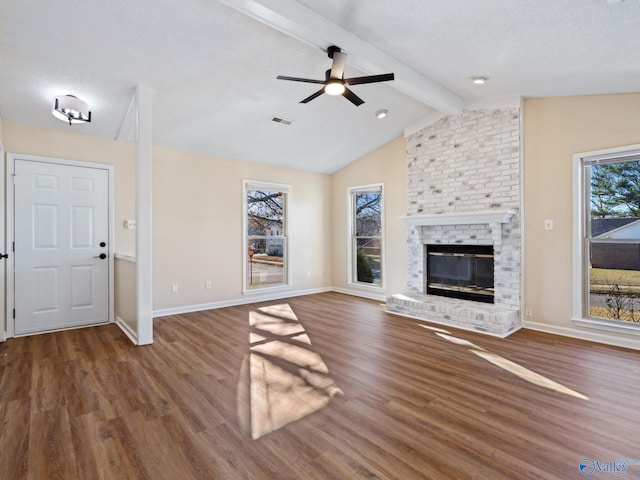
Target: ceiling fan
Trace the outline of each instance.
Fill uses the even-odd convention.
[[[299,103],[307,103],[324,93],[331,95],[342,95],[357,107],[365,102],[348,88],[349,86],[394,80],[394,73],[348,78],[344,78],[344,69],[346,62],[347,54],[341,52],[340,48],[336,46],[330,46],[327,50],[328,57],[332,59],[332,64],[331,69],[326,71],[325,80],[319,80],[277,75],[277,79],[284,80],[310,83],[323,84],[322,88],[303,100]]]

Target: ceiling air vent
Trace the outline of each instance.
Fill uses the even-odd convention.
[[[279,117],[275,116],[271,118],[271,120],[272,122],[287,126],[291,125],[294,122],[291,120],[286,119]]]

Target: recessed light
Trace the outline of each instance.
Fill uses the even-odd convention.
[[[388,110],[386,109],[381,109],[377,111],[376,112],[375,114],[376,118],[381,119],[387,116],[388,112]]]
[[[474,84],[478,84],[480,85],[486,83],[488,79],[488,77],[484,76],[472,76],[471,79],[472,80]]]

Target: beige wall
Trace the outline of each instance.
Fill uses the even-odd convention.
[[[294,291],[330,287],[331,275],[329,236],[330,228],[330,180],[328,175],[191,153],[167,148],[155,147],[153,161],[154,219],[154,310],[182,306],[197,305],[242,298],[242,263],[247,247],[243,245],[242,206],[242,179],[279,183],[291,185],[290,238],[290,272]],[[179,284],[178,293],[170,293],[173,282]],[[212,290],[205,289],[205,281],[212,281]]]
[[[407,278],[406,225],[400,217],[406,215],[407,202],[406,183],[406,153],[405,140],[401,137],[331,175],[332,201],[332,248],[333,286],[344,290],[359,291],[354,287],[348,287],[348,224],[349,206],[347,188],[352,187],[380,183],[384,183],[385,231],[385,256],[384,261],[385,291],[376,294],[385,296],[406,291]]]
[[[524,267],[525,281],[524,304],[532,309],[532,317],[524,319],[553,327],[576,330],[571,321],[572,311],[572,200],[572,154],[640,143],[640,94],[622,95],[613,95],[528,99],[524,101],[523,117],[524,129],[524,227],[525,248]],[[551,231],[544,231],[544,219],[553,219],[555,228]]]

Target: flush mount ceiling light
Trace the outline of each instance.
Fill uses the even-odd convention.
[[[377,111],[376,112],[375,114],[376,118],[381,119],[386,117],[388,113],[388,110],[386,109],[381,109]]]
[[[91,122],[91,113],[88,109],[87,103],[72,95],[63,95],[54,98],[54,105],[52,113],[56,118],[69,123],[70,126],[73,123],[80,123]]]
[[[488,79],[488,77],[484,76],[472,76],[471,79],[472,80],[474,84],[478,84],[480,85],[486,83],[486,82]]]

